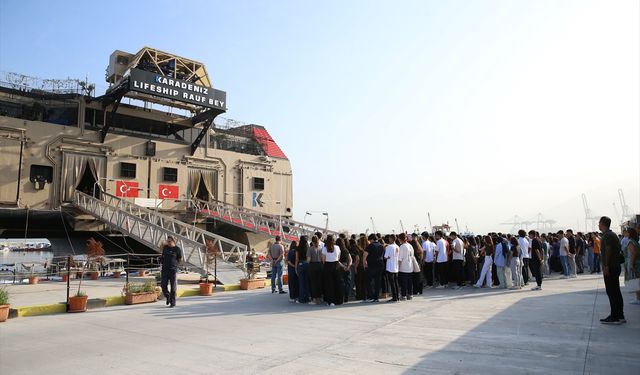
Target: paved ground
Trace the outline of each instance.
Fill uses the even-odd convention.
[[[495,289],[429,290],[425,296],[397,304],[372,304],[353,303],[337,307],[290,304],[286,295],[273,295],[267,290],[219,293],[211,297],[191,297],[179,299],[176,309],[166,308],[163,303],[105,308],[78,314],[65,314],[13,319],[0,325],[0,373],[13,375],[39,373],[62,374],[111,373],[162,374],[313,373],[360,374],[381,373],[478,374],[638,374],[640,367],[640,306],[627,304],[632,295],[625,293],[625,310],[629,323],[622,326],[602,326],[597,319],[608,314],[608,303],[600,277],[585,276],[578,279],[545,281],[544,291],[503,291]]]

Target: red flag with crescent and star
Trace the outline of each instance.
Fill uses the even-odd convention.
[[[179,186],[177,185],[168,185],[160,184],[158,190],[158,197],[161,199],[178,199],[179,197]]]
[[[128,181],[116,181],[116,197],[129,197],[138,198],[138,189],[139,185],[138,182]]]

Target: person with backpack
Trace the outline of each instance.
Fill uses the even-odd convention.
[[[600,252],[602,257],[603,274],[606,291],[610,304],[611,312],[609,316],[599,321],[603,324],[621,325],[626,322],[623,309],[623,300],[620,288],[619,279],[621,272],[621,264],[620,260],[624,261],[621,249],[621,245],[616,234],[610,229],[611,219],[606,216],[602,216],[599,221],[599,228],[602,233]]]

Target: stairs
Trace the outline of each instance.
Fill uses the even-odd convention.
[[[284,242],[299,241],[300,236],[306,235],[309,241],[315,232],[321,232],[325,236],[330,234],[337,238],[338,233],[327,229],[314,226],[292,220],[292,219],[269,215],[256,211],[217,201],[213,201],[209,202],[195,199],[193,204],[198,213],[204,216],[213,218],[222,222],[233,225],[237,227],[257,233],[263,233],[272,236],[280,236]]]
[[[238,284],[240,279],[244,278],[247,249],[246,245],[236,242],[149,209],[138,206],[133,203],[104,192],[101,199],[76,191],[73,198],[73,203],[77,208],[103,222],[110,227],[127,235],[144,244],[150,248],[160,252],[159,244],[169,236],[173,237],[183,253],[183,262],[203,273],[207,269],[205,253],[205,247],[208,241],[213,241],[213,246],[219,250],[222,261],[217,261],[217,279],[224,284]],[[209,272],[214,267],[209,266]]]

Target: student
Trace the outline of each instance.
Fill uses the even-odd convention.
[[[384,255],[385,251],[382,245],[378,240],[377,236],[371,233],[368,238],[369,243],[365,249],[363,259],[364,257],[364,266],[367,279],[367,284],[368,302],[379,302],[382,278],[382,274],[385,268],[384,259]]]
[[[398,258],[399,262],[399,280],[401,291],[401,301],[412,299],[413,289],[412,277],[413,271],[413,266],[412,259],[414,255],[413,247],[407,242],[407,235],[404,233],[400,233],[398,237],[401,244]]]
[[[628,237],[629,239],[627,243],[625,255],[625,261],[627,265],[628,272],[625,272],[625,281],[627,284],[630,291],[635,293],[635,300],[631,301],[631,304],[640,305],[640,246],[639,241],[640,239],[637,230],[634,228],[628,228]]]
[[[322,248],[320,245],[319,239],[315,234],[311,240],[311,245],[308,251],[307,261],[309,262],[309,274],[310,294],[312,301],[316,304],[321,304],[323,278],[322,273],[323,266],[322,259]]]
[[[443,236],[443,232],[439,230],[435,232],[436,246],[436,273],[438,280],[440,284],[437,288],[446,288],[448,285],[448,264],[447,243]]]
[[[424,253],[424,258],[423,273],[427,288],[433,287],[434,275],[434,265],[435,259],[434,255],[435,251],[435,245],[432,240],[432,237],[429,236],[427,232],[423,232],[421,236],[423,241],[422,246]]]
[[[484,238],[484,242],[483,246],[480,250],[480,254],[484,256],[484,261],[482,271],[479,278],[477,282],[474,286],[477,288],[481,288],[486,279],[486,287],[491,288],[492,286],[492,280],[491,269],[493,262],[492,257],[494,250],[494,246],[491,237],[487,235]]]
[[[531,240],[530,252],[531,258],[529,266],[533,275],[536,280],[536,286],[531,290],[542,290],[542,276],[541,267],[543,263],[544,258],[542,254],[542,247],[541,242],[539,238],[539,234],[534,230],[529,231],[529,236]]]
[[[413,253],[418,265],[418,271],[414,268],[412,273],[413,295],[422,295],[423,291],[423,278],[422,278],[424,263],[424,252],[419,240],[418,234],[413,234],[410,243],[413,249]]]
[[[299,293],[298,302],[305,304],[309,302],[309,286],[308,269],[309,265],[308,260],[308,242],[307,237],[303,235],[300,238],[300,243],[296,249],[296,255],[295,262],[298,281],[299,287]]]
[[[341,271],[339,268],[340,248],[335,243],[335,241],[332,235],[328,235],[324,246],[321,250],[323,266],[323,289],[325,302],[330,306],[334,306],[339,303],[337,297],[340,297],[340,302],[342,304],[340,287]]]
[[[576,255],[576,240],[573,233],[572,229],[568,229],[566,232],[566,236],[569,244],[568,264],[570,270],[569,274],[571,278],[577,278]]]
[[[348,300],[351,290],[352,285],[350,275],[350,268],[352,263],[352,259],[350,254],[347,248],[346,236],[342,235],[346,238],[340,238],[336,241],[336,245],[340,248],[339,265],[341,268],[338,272],[340,276],[339,283],[339,292],[335,299],[338,301],[337,305],[348,302]]]
[[[464,259],[465,255],[464,251],[464,244],[462,240],[458,237],[456,232],[451,232],[450,235],[452,239],[452,267],[453,275],[457,285],[456,285],[455,289],[463,288],[464,274]]]
[[[368,246],[367,239],[363,234],[358,239],[356,245],[355,243],[356,256],[354,260],[355,278],[355,294],[356,300],[360,300],[363,301],[367,299],[366,278],[366,274],[364,266],[364,249]]]
[[[524,283],[522,275],[522,267],[521,256],[522,256],[518,240],[514,236],[511,239],[511,246],[510,250],[511,254],[511,269],[513,280],[513,285],[512,289],[521,289]]]
[[[391,289],[392,297],[388,302],[395,302],[399,301],[399,287],[398,283],[399,261],[399,255],[400,249],[395,243],[395,235],[390,235],[387,239],[387,245],[385,251],[384,257],[386,260],[386,269],[387,279]]]
[[[623,300],[620,289],[619,278],[621,271],[621,265],[620,261],[621,251],[621,244],[616,235],[610,229],[611,219],[603,215],[599,221],[599,230],[603,233],[601,243],[603,274],[606,291],[610,304],[611,312],[609,316],[599,321],[604,324],[610,324],[617,325],[626,323],[623,308]]]
[[[495,254],[493,260],[497,270],[497,274],[499,281],[499,287],[503,289],[507,287],[505,279],[505,271],[508,249],[504,246],[500,237],[495,237]]]
[[[559,239],[559,256],[563,271],[563,276],[560,278],[569,278],[569,266],[568,262],[569,250],[569,243],[568,239],[564,236],[564,231],[561,230],[556,233]]]
[[[290,249],[287,253],[287,270],[290,302],[293,303],[297,301],[299,296],[299,283],[296,270],[296,257],[297,241],[292,241],[290,245]]]
[[[600,238],[597,233],[592,233],[593,243],[593,254],[594,252],[593,261],[593,271],[590,273],[600,273],[601,271],[601,263],[600,259],[601,251],[601,242]]]
[[[524,285],[527,286],[529,279],[529,273],[530,251],[530,243],[529,239],[527,239],[525,230],[520,229],[518,232],[518,241],[520,248],[521,254],[521,258],[523,263],[522,268],[522,273],[524,281]]]

